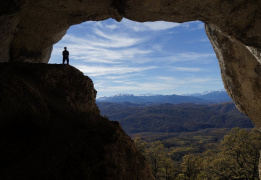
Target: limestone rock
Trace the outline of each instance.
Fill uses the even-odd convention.
[[[96,91],[94,90],[92,81],[82,73],[73,67],[66,65],[55,65],[20,63],[1,63],[0,68],[0,135],[2,137],[0,143],[0,180],[13,179],[62,179],[74,180],[95,179],[154,179],[149,166],[142,155],[136,149],[133,142],[125,133],[117,122],[112,122],[105,118],[100,116],[95,101]]]
[[[256,57],[260,56],[257,52],[251,49],[235,39],[236,38],[226,36],[218,29],[211,25],[207,25],[206,28],[207,34],[210,39],[218,58],[221,71],[222,78],[226,89],[228,93],[232,98],[237,106],[240,110],[251,118],[256,126],[260,128],[261,127],[261,123],[260,119],[261,115],[261,100],[260,102],[261,92],[260,90],[261,86],[261,66],[259,62]]]

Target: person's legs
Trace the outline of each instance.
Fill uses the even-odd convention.
[[[63,56],[63,65],[65,62],[65,58]]]
[[[67,64],[69,64],[69,56],[67,59]]]

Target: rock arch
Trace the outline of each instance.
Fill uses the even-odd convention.
[[[213,46],[219,60],[223,81],[228,92],[235,102],[240,110],[249,116],[253,121],[257,127],[261,128],[261,89],[261,54],[261,1],[257,0],[195,0],[191,1],[177,0],[96,0],[33,0],[10,0],[1,4],[0,11],[0,37],[1,41],[0,46],[0,62],[23,62],[48,63],[52,49],[52,45],[60,40],[65,34],[68,28],[72,25],[91,20],[99,21],[109,18],[113,18],[119,21],[124,17],[138,22],[162,20],[173,22],[183,22],[195,20],[202,20],[206,25],[206,32]]]

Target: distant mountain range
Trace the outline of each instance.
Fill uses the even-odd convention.
[[[202,129],[215,128],[231,128],[235,127],[246,128],[254,128],[253,124],[249,118],[241,113],[235,106],[233,102],[222,103],[218,104],[182,104],[169,104],[151,105],[143,104],[121,103],[101,102],[97,102],[102,115],[106,116],[111,120],[119,122],[126,133],[130,134],[134,133],[153,132],[176,133],[197,131]]]
[[[125,102],[134,103],[169,103],[173,104],[188,103],[211,104],[209,103],[220,103],[225,102],[232,101],[225,90],[221,90],[217,91],[209,91],[201,93],[190,94],[182,95],[174,95],[176,94],[170,95],[144,95],[136,96],[132,94],[119,94],[114,96],[108,97],[101,97],[96,99],[97,102],[114,102],[121,103]]]

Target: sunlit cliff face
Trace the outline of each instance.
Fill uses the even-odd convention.
[[[189,3],[185,1],[181,0],[172,1],[168,0],[159,0],[151,2],[150,0],[117,1],[101,0],[96,1],[84,0],[74,1],[76,0],[60,0],[56,1],[46,0],[40,1],[11,1],[4,3],[0,10],[0,19],[1,27],[0,62],[21,62],[48,63],[52,49],[52,45],[60,40],[64,35],[70,26],[76,24],[89,20],[103,20],[109,18],[113,18],[119,21],[124,17],[139,22],[160,20],[174,22],[183,22],[195,20],[203,21],[206,25],[207,34],[210,39],[219,60],[223,81],[227,90],[239,108],[252,119],[257,126],[261,126],[259,118],[261,114],[261,105],[259,99],[260,95],[260,62],[261,36],[260,32],[261,26],[261,3],[254,0],[246,1],[221,1],[217,0],[209,1],[196,0]]]

